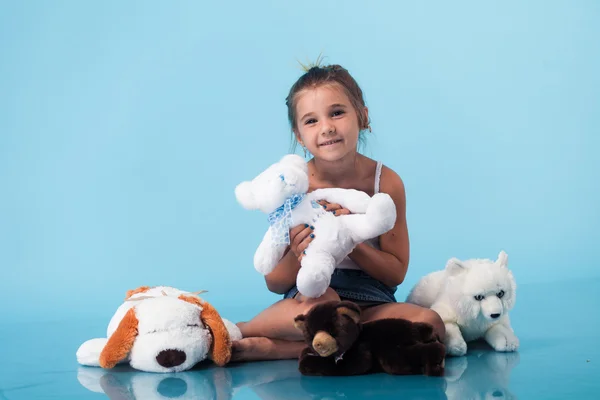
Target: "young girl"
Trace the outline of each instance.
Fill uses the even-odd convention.
[[[361,306],[363,322],[386,318],[403,318],[432,324],[442,341],[445,333],[443,322],[434,311],[409,304],[397,303],[394,293],[405,277],[409,260],[409,242],[406,219],[405,190],[401,179],[393,170],[357,152],[357,145],[365,131],[370,129],[368,110],[363,99],[362,91],[347,70],[338,65],[312,67],[293,85],[287,98],[288,117],[297,142],[314,157],[308,162],[309,180],[309,192],[321,188],[350,188],[360,190],[372,195],[380,191],[389,194],[395,202],[397,209],[397,220],[394,229],[374,240],[360,244],[337,267],[332,277],[330,286],[324,295],[317,299],[306,298],[298,293],[295,282],[303,253],[314,237],[311,227],[297,226],[290,230],[291,243],[281,261],[266,278],[267,287],[272,292],[284,295],[282,299],[247,322],[237,323],[244,338],[234,343],[232,361],[298,358],[304,345],[302,334],[294,325],[294,318],[320,302],[335,300],[350,300]],[[349,209],[322,201],[322,205],[335,215],[349,214]]]

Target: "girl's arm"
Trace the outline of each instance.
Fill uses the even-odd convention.
[[[374,278],[391,287],[400,285],[404,280],[407,272],[409,260],[409,239],[406,218],[406,200],[404,184],[399,176],[389,168],[383,167],[380,186],[382,192],[389,194],[395,202],[397,214],[397,219],[393,229],[380,236],[380,251],[364,243],[359,244],[349,256],[363,271]]]

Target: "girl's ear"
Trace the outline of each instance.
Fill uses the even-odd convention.
[[[132,348],[138,333],[138,320],[135,314],[135,308],[130,308],[121,321],[115,332],[112,334],[100,355],[99,361],[99,365],[103,368],[111,369],[119,362],[126,358]]]
[[[369,112],[368,107],[365,106],[364,109],[364,126],[360,128],[363,129],[370,129],[369,118]]]

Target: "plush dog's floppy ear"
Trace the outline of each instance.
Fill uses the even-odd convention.
[[[101,353],[99,359],[99,365],[103,368],[111,369],[119,362],[123,360],[129,353],[138,334],[138,320],[135,314],[135,309],[131,307],[120,322],[116,330],[111,336]]]
[[[132,296],[139,293],[143,293],[149,290],[151,288],[148,286],[142,286],[132,290],[128,290],[126,294],[125,300],[128,300]]]
[[[357,324],[360,322],[361,316],[361,312],[359,307],[355,303],[347,301],[341,301],[337,306],[336,310],[340,315],[344,315],[350,318]]]
[[[212,333],[213,341],[210,351],[209,356],[218,366],[224,366],[230,361],[231,355],[231,340],[227,329],[221,317],[213,306],[206,301],[202,301],[196,297],[181,295],[180,299],[200,306],[202,309],[200,316],[202,321]]]

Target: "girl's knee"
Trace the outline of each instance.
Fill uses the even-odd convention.
[[[423,308],[419,313],[416,319],[417,321],[429,324],[433,326],[440,339],[443,340],[445,333],[445,326],[443,321],[438,313],[433,310],[427,308]]]

